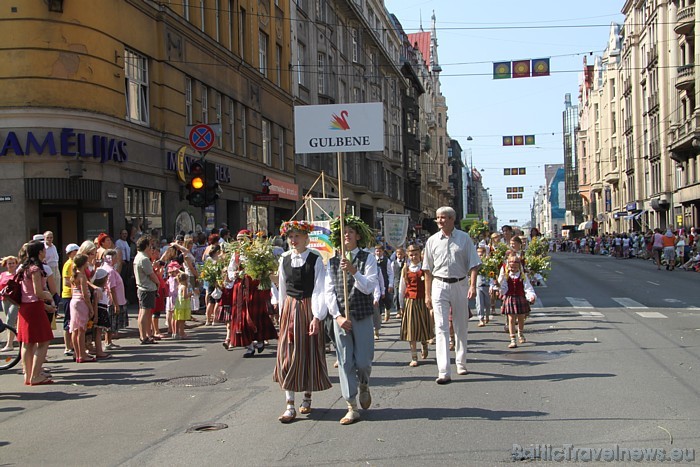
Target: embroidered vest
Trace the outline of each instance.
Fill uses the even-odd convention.
[[[424,275],[423,269],[415,272],[407,271],[406,278],[406,286],[405,297],[413,299],[425,299],[425,283],[423,279]]]
[[[299,267],[292,267],[291,262],[292,256],[288,255],[283,258],[282,263],[285,274],[287,295],[298,300],[311,297],[314,289],[315,269],[315,265],[319,256],[313,252],[310,252],[304,264]]]
[[[372,294],[364,294],[354,287],[355,281],[354,277],[346,273],[348,293],[348,301],[350,309],[350,315],[351,319],[361,319],[373,315],[374,311],[373,298]],[[337,255],[329,259],[329,268],[332,282],[336,292],[337,302],[340,313],[346,317],[345,311],[342,278],[343,274],[340,268],[340,259]],[[367,260],[369,253],[360,249],[353,261],[353,265],[357,268],[360,274],[364,274]]]

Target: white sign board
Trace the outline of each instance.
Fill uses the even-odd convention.
[[[390,245],[395,248],[405,245],[409,224],[409,216],[402,214],[391,214],[383,213],[384,229],[384,240]]]
[[[294,111],[295,139],[295,153],[321,153],[383,151],[385,146],[384,136],[383,103],[374,103],[295,106]]]

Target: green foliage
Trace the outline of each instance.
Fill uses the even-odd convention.
[[[272,239],[265,239],[261,237],[257,237],[252,240],[247,240],[240,243],[241,253],[246,257],[243,266],[245,273],[253,279],[260,281],[258,288],[261,290],[267,290],[271,288],[271,282],[270,275],[277,271],[278,266],[278,262],[273,253],[273,248]]]
[[[506,254],[508,250],[508,246],[502,243],[498,243],[488,257],[482,258],[482,264],[480,268],[480,274],[492,279],[497,279],[502,265],[504,264]]]
[[[489,232],[488,221],[474,220],[469,227],[468,232],[471,237],[477,241],[482,238],[486,238]]]
[[[346,227],[351,227],[360,235],[360,239],[358,241],[358,246],[361,248],[366,248],[374,245],[374,234],[368,225],[358,217],[353,215],[346,215],[344,221]],[[337,217],[330,222],[331,233],[330,238],[331,243],[335,248],[339,249],[341,245],[342,235],[340,231],[340,217]]]
[[[549,241],[543,237],[534,237],[529,243],[525,251],[525,264],[527,273],[531,276],[539,274],[544,278],[546,278],[551,270],[551,257],[547,255],[549,250]]]

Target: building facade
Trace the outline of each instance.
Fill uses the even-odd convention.
[[[97,3],[51,2],[28,2],[0,11],[0,38],[5,46],[0,54],[7,65],[2,73],[4,91],[0,97],[0,176],[3,188],[0,216],[7,220],[0,241],[1,251],[14,251],[34,233],[53,229],[58,247],[106,232],[114,234],[127,227],[135,232],[155,230],[162,234],[211,228],[221,223],[265,231],[293,214],[299,197],[294,175],[290,58],[289,2],[246,1],[158,2],[138,0],[123,0]],[[205,157],[214,164],[221,190],[219,200],[207,209],[192,208],[185,199],[184,183],[177,177],[177,151],[188,146],[188,127],[199,123],[212,124],[216,132],[215,144]],[[260,193],[263,176],[271,180],[273,190],[281,193],[278,201],[257,203],[254,196]],[[185,171],[199,154],[189,147],[184,158]]]

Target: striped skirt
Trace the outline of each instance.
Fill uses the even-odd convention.
[[[287,296],[284,303],[281,316],[276,365],[274,371],[273,380],[279,383],[282,389],[297,392],[312,392],[325,390],[331,388],[331,382],[328,376],[325,354],[325,341],[322,323],[319,323],[320,332],[313,337],[308,334],[310,324],[313,318],[310,298],[299,300]]]
[[[525,297],[526,296],[508,296],[508,295],[504,297],[502,306],[501,308],[502,314],[529,314],[530,310],[530,305]]]
[[[425,342],[435,337],[434,330],[434,323],[429,311],[425,304],[424,299],[416,299],[406,298],[402,319],[400,333],[400,339],[404,341],[410,341]]]

